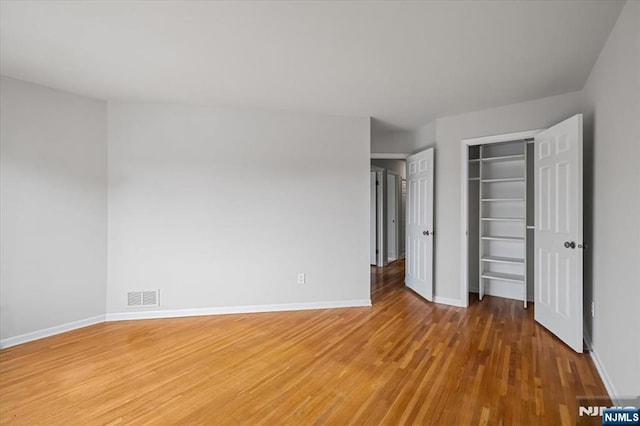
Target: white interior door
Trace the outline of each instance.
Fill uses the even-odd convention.
[[[398,256],[397,251],[397,209],[398,205],[397,196],[397,183],[396,176],[388,172],[387,175],[387,235],[388,233],[387,242],[387,255],[389,261],[396,260]]]
[[[535,268],[535,320],[557,336],[577,352],[583,352],[583,224],[582,115],[578,114],[536,135],[534,167],[535,181],[535,252],[534,256]]]
[[[407,197],[406,220],[406,271],[405,282],[407,286],[428,300],[433,300],[433,218],[434,196],[434,148],[430,148],[407,158]]]
[[[377,265],[377,258],[376,254],[377,240],[376,230],[377,224],[377,208],[376,199],[377,195],[376,180],[376,172],[371,170],[370,175],[370,265]]]

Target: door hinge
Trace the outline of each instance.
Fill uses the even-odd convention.
[[[376,252],[377,255],[379,252],[379,251],[377,248],[375,252]]]
[[[380,185],[379,184],[379,181],[376,180],[376,186]]]

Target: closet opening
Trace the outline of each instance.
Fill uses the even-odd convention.
[[[473,139],[463,141],[463,171],[467,171],[463,181],[463,213],[466,218],[463,247],[465,254],[463,261],[463,292],[468,304],[481,302],[485,295],[521,300],[524,309],[534,298],[533,262],[534,214],[533,199],[533,136],[537,131],[515,134]]]

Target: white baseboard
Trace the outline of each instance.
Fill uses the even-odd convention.
[[[465,307],[461,300],[442,297],[440,296],[434,296],[434,302],[436,303],[448,305],[458,307]]]
[[[598,372],[608,394],[610,399],[615,405],[619,404],[617,397],[618,394],[609,375],[608,375],[604,366],[596,351],[594,349],[591,341],[585,332],[583,337],[595,366]]]
[[[105,320],[105,315],[99,315],[97,316],[72,322],[24,334],[3,339],[0,340],[0,349],[6,348],[29,342],[51,336],[74,330],[88,326],[104,322]]]
[[[321,302],[294,303],[284,304],[205,308],[169,310],[159,310],[113,313],[106,314],[64,324],[0,340],[0,349],[6,348],[48,337],[92,325],[104,322],[128,320],[149,319],[230,314],[291,311],[357,307],[368,307],[372,306],[370,299]]]
[[[257,305],[226,307],[199,308],[189,309],[165,310],[155,310],[128,312],[110,313],[106,314],[106,321],[113,321],[151,319],[179,317],[202,316],[212,315],[235,314],[292,311],[323,309],[357,307],[370,307],[372,302],[368,299],[359,299],[357,300],[352,300],[324,302],[291,303],[285,304]]]

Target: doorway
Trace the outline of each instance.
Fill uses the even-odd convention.
[[[433,270],[434,236],[433,229],[434,207],[434,147],[429,147],[412,155],[407,155],[402,158],[372,158],[371,171],[376,173],[376,188],[371,190],[371,194],[376,193],[376,232],[377,268],[384,267],[391,264],[402,269],[406,287],[428,301],[433,301]],[[374,274],[378,270],[372,270],[372,282]],[[371,223],[375,223],[372,215]],[[372,204],[371,212],[375,211]]]
[[[370,262],[371,266],[384,267],[405,257],[405,244],[406,178],[406,162],[403,155],[389,154],[393,158],[372,158],[370,172]]]

